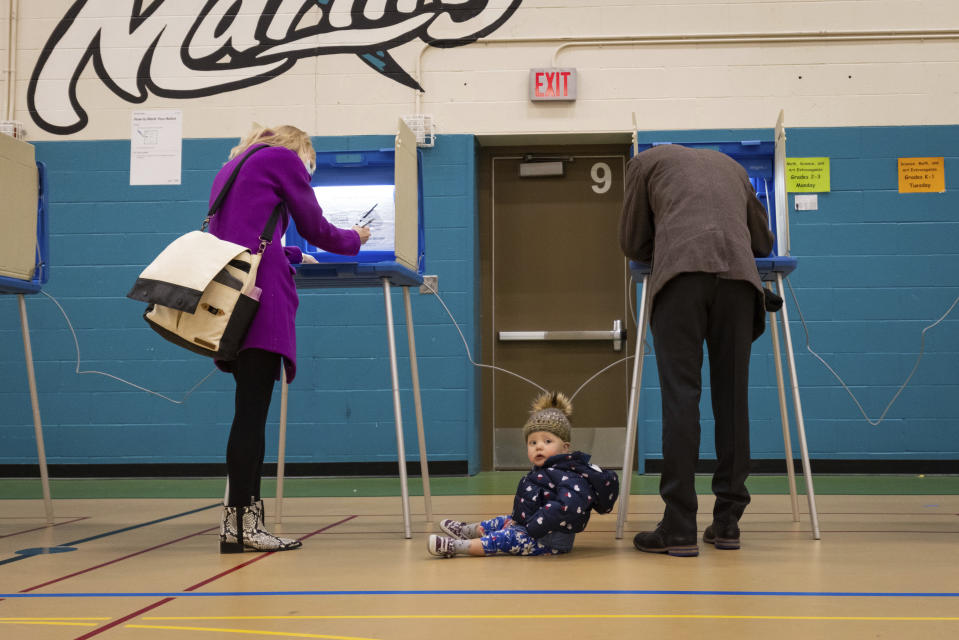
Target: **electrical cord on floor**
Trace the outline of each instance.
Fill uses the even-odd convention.
[[[67,314],[60,303],[52,296],[41,290],[40,292],[52,301],[59,309],[66,321],[72,335],[75,344],[77,359],[75,373],[79,375],[90,374],[94,374],[113,379],[150,394],[161,398],[175,404],[183,404],[192,393],[217,371],[215,367],[205,376],[200,380],[185,394],[181,400],[176,400],[157,392],[141,386],[111,374],[99,371],[91,370],[80,371],[81,356],[79,344],[77,335],[71,322]]]
[[[795,304],[805,335],[806,349],[826,367],[839,382],[852,399],[867,422],[873,426],[877,426],[884,420],[887,413],[898,398],[917,370],[924,353],[924,342],[926,332],[933,328],[946,319],[959,302],[959,297],[956,298],[942,316],[932,324],[926,327],[921,331],[920,346],[918,355],[911,371],[882,412],[878,419],[874,420],[869,417],[863,407],[854,394],[841,377],[822,357],[811,348],[809,332],[794,290],[787,277],[786,282]]]

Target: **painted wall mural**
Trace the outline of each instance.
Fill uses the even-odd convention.
[[[199,98],[260,84],[287,72],[300,58],[341,54],[355,55],[375,71],[396,82],[421,91],[419,84],[390,54],[391,49],[417,39],[437,48],[464,46],[495,31],[511,17],[523,0],[208,0],[202,4],[185,0],[77,0],[60,20],[42,50],[29,82],[27,98],[31,118],[45,131],[59,135],[73,134],[85,128],[90,118],[77,96],[77,83],[89,64],[103,83],[114,93],[130,103],[143,103],[150,95],[181,99]]]

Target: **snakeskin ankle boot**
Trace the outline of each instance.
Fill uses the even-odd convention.
[[[282,551],[295,549],[301,547],[302,543],[298,540],[278,537],[267,531],[262,525],[262,501],[259,511],[255,505],[243,507],[225,507],[220,532],[220,553],[241,553],[245,551]],[[239,520],[240,526],[236,526]]]

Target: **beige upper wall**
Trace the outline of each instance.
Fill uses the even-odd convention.
[[[77,81],[76,98],[89,120],[78,132],[60,136],[39,127],[27,111],[28,85],[46,43],[74,2],[67,0],[21,1],[16,66],[15,119],[24,122],[30,140],[129,138],[131,110],[181,108],[185,137],[230,137],[239,135],[252,121],[296,124],[316,135],[394,134],[396,117],[417,112],[433,115],[439,133],[524,133],[629,131],[634,111],[642,129],[770,127],[780,109],[786,109],[788,126],[818,126],[956,124],[959,113],[959,4],[956,0],[825,0],[763,1],[524,0],[514,14],[482,42],[452,49],[426,48],[419,38],[389,50],[394,59],[426,89],[418,103],[415,91],[377,73],[351,53],[303,58],[276,78],[246,88],[190,99],[161,98],[148,88],[144,102],[129,103],[110,90],[87,62]],[[147,31],[160,38],[150,75],[157,85],[182,92],[249,76],[249,68],[227,72],[190,69],[179,58],[180,46],[202,3],[191,0],[166,0],[131,37],[129,30],[131,0],[86,0],[75,23],[46,65],[36,100],[45,120],[61,127],[77,123],[67,88],[82,54],[99,27],[113,35],[103,38],[103,52],[112,81],[134,95]],[[553,65],[578,69],[578,100],[574,103],[531,103],[528,99],[528,69]],[[191,50],[197,56],[213,51],[230,35],[242,50],[254,44],[246,28],[259,13],[264,0],[244,0],[241,13],[226,34],[217,33],[218,18],[205,20]],[[431,37],[467,36],[501,15],[513,0],[491,0],[483,14],[463,26],[438,18],[428,30]],[[346,28],[353,0],[329,0],[337,32],[293,43],[315,48],[335,37],[341,45],[374,32]],[[769,37],[782,33],[833,34],[844,32],[875,32],[871,40],[772,42]],[[0,0],[0,101],[7,97],[8,17],[12,0]],[[651,43],[646,36],[755,36],[755,42]],[[287,32],[288,18],[303,0],[286,0],[270,34],[279,38]],[[631,43],[565,46],[561,38],[616,37],[630,38]],[[950,39],[901,40],[902,32],[956,30]],[[415,25],[408,23],[378,31],[386,41]],[[303,21],[314,25],[324,14],[315,6]],[[216,10],[223,12],[234,3],[222,0]],[[400,6],[415,6],[415,0],[400,0]]]

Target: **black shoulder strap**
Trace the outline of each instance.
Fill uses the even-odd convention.
[[[232,186],[240,170],[248,158],[256,152],[268,147],[270,145],[261,145],[249,151],[240,161],[212,205],[201,229],[205,231],[208,224],[213,215],[217,212],[226,195]],[[259,238],[260,242],[258,252],[261,253],[265,250],[267,245],[271,244],[277,223],[281,214],[285,208],[285,204],[281,201],[274,208]]]
[[[210,220],[218,210],[230,189],[235,181],[238,174],[244,163],[256,152],[268,147],[270,145],[261,145],[247,152],[237,165],[233,171],[227,182],[221,190],[216,199],[209,209],[208,214],[201,226],[201,230],[206,230]]]
[[[265,251],[267,245],[271,244],[276,225],[278,221],[279,217],[285,206],[285,205],[282,201],[275,206],[265,227],[259,238],[260,242],[258,253]]]

